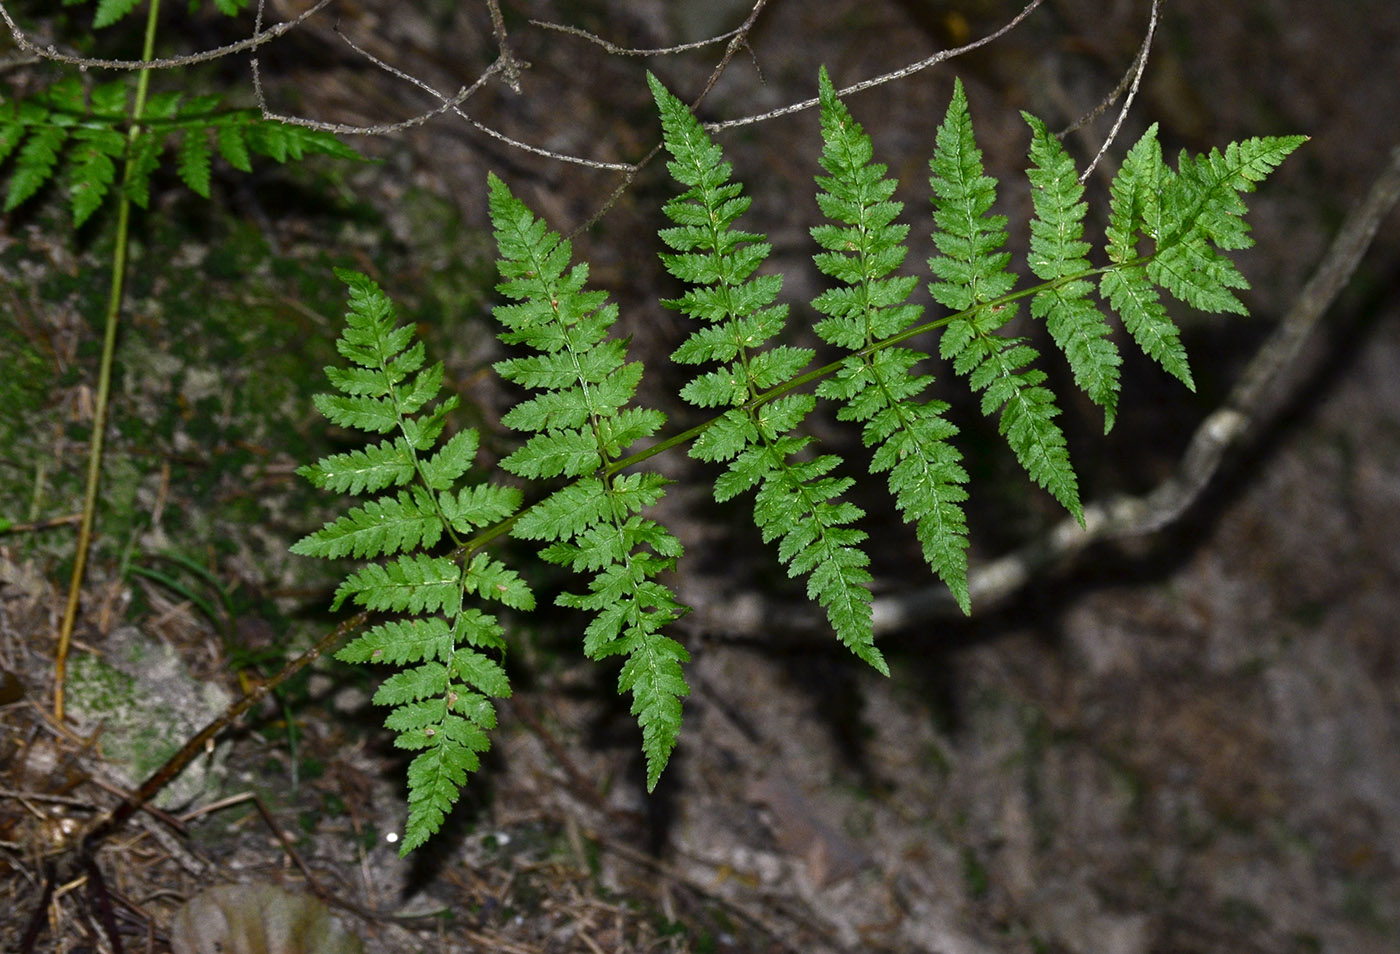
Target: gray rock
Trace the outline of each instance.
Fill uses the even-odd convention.
[[[129,789],[137,787],[202,727],[225,710],[232,697],[219,685],[194,679],[172,647],[129,626],[114,630],[103,644],[103,657],[83,653],[71,659],[66,690],[68,712],[82,731],[90,733],[101,727],[100,751],[115,780]],[[176,811],[215,794],[226,775],[226,748],[216,747],[213,753],[196,758],[153,799],[157,807]]]

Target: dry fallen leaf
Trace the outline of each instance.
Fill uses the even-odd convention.
[[[236,884],[214,887],[192,898],[176,912],[171,924],[171,944],[174,954],[363,954],[362,941],[342,928],[322,902],[309,896],[290,892],[270,884]]]

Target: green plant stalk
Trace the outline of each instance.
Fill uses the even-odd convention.
[[[117,221],[97,393],[83,507],[72,575],[55,655],[53,709],[55,719],[60,723],[64,720],[66,664],[78,610],[97,503],[115,344],[124,291],[124,281],[129,241],[130,203],[126,187],[130,183],[132,166],[126,160],[123,171],[123,187],[118,194]],[[149,88],[150,70],[144,69],[138,73],[137,91],[131,114],[129,142],[134,143],[139,133],[139,124]],[[150,62],[154,57],[154,47],[160,0],[150,0],[141,60]]]

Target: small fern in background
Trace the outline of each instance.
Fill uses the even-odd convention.
[[[327,133],[265,119],[257,110],[223,110],[219,95],[187,96],[178,90],[150,95],[161,0],[148,0],[139,67],[131,79],[97,85],[89,90],[81,75],[69,74],[34,96],[0,103],[0,168],[12,167],[3,207],[7,213],[27,202],[52,180],[61,179],[66,189],[75,229],[82,227],[110,197],[115,208],[109,285],[83,503],[66,605],[55,649],[53,712],[57,721],[63,721],[67,657],[71,648],[98,505],[107,415],[126,276],[132,206],[149,207],[152,177],[173,141],[177,174],[197,194],[209,198],[214,147],[235,168],[250,172],[253,153],[284,162],[317,153],[352,159],[356,154]],[[137,10],[141,0],[96,0],[93,29],[107,28]],[[234,15],[247,5],[246,0],[213,0],[220,13]],[[83,4],[87,0],[65,0],[64,6]],[[190,0],[191,13],[201,4]]]
[[[254,109],[220,109],[221,97],[212,94],[187,98],[180,92],[159,93],[146,99],[136,131],[130,133],[133,88],[125,80],[102,84],[86,92],[79,77],[70,75],[30,98],[0,105],[0,165],[12,165],[3,208],[7,213],[27,201],[52,179],[60,180],[66,189],[75,227],[80,227],[99,209],[117,181],[118,166],[125,161],[128,168],[119,187],[127,199],[142,209],[149,205],[151,176],[160,167],[163,154],[172,149],[180,180],[200,196],[210,198],[212,156],[215,148],[233,168],[251,173],[254,153],[282,163],[314,154],[356,159],[357,154],[328,133],[265,119]]]
[[[1117,409],[1121,358],[1094,287],[1141,349],[1189,387],[1193,383],[1178,330],[1165,311],[1159,289],[1202,310],[1242,312],[1243,277],[1221,251],[1249,246],[1242,198],[1306,137],[1256,138],[1166,167],[1152,128],[1129,153],[1111,186],[1105,265],[1095,267],[1083,235],[1087,208],[1073,162],[1042,122],[1030,116],[1030,270],[1041,283],[1019,292],[1006,250],[1007,219],[991,213],[998,183],[984,172],[963,87],[957,83],[930,161],[934,227],[929,294],[950,313],[930,320],[909,299],[920,278],[898,273],[907,255],[895,186],[823,70],[819,78],[823,146],[817,203],[829,222],[812,228],[818,269],[836,283],[813,300],[817,335],[844,356],[813,368],[814,351],[781,343],[789,312],[778,300],[783,277],[759,272],[771,248],[761,235],[736,225],[751,204],[718,147],[681,101],[650,76],[672,174],[685,190],[665,204],[662,263],[687,289],[663,304],[699,324],[670,359],[698,371],[678,388],[682,399],[717,415],[687,432],[659,438],[665,415],[631,404],[644,369],[609,332],[618,315],[604,293],[587,289],[588,268],[492,174],[488,180],[501,275],[500,338],[528,352],[497,363],[498,374],[532,393],[502,418],[524,441],[500,466],[528,484],[537,502],[521,510],[517,492],[481,482],[453,491],[477,448],[475,432],[460,432],[435,451],[452,398],[423,413],[441,386],[441,366],[427,368],[409,329],[394,329],[389,301],[368,278],[347,272],[352,304],[340,350],[357,368],[327,371],[342,396],[322,396],[317,405],[335,424],[398,437],[304,469],[318,487],[355,493],[405,487],[350,512],[295,547],[310,555],[394,557],[351,575],[335,598],[416,617],[379,624],[340,653],[342,660],[421,665],[390,677],[376,696],[405,747],[424,750],[409,769],[409,851],[436,830],[486,742],[493,717],[489,699],[509,692],[503,669],[481,650],[505,650],[500,623],[462,600],[469,594],[527,612],[533,604],[524,581],[477,550],[503,533],[543,544],[542,559],[589,576],[587,593],[563,593],[558,602],[594,613],[583,631],[588,658],[625,656],[618,690],[632,694],[652,789],[677,742],[687,653],[661,630],[684,612],[664,580],[682,553],[675,536],[642,513],[663,497],[664,479],[633,467],[686,442],[693,458],[726,465],[713,484],[719,503],[754,489],[753,520],[791,576],[801,576],[842,643],[882,674],[889,669],[874,641],[862,510],[841,497],[855,481],[800,428],[820,399],[839,402],[836,419],[861,423],[871,473],[885,473],[895,506],[914,528],[926,561],[968,613],[966,484],[947,402],[925,396],[934,379],[918,367],[927,356],[904,342],[939,330],[939,352],[977,393],[1026,473],[1082,522],[1078,483],[1037,348],[1004,330],[1024,298],[1111,429]],[[448,555],[429,554],[446,538]]]

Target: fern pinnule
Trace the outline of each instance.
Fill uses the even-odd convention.
[[[666,481],[655,473],[615,474],[614,466],[635,442],[652,436],[666,421],[661,411],[630,405],[641,378],[642,364],[626,361],[626,341],[607,337],[618,311],[602,292],[587,290],[587,264],[571,265],[571,244],[546,228],[494,173],[489,176],[490,212],[500,256],[500,293],[512,302],[495,308],[502,340],[536,352],[496,363],[500,376],[539,393],[513,406],[501,422],[532,437],[501,463],[510,472],[536,480],[581,477],[528,509],[512,527],[515,537],[547,543],[540,553],[544,560],[592,575],[586,594],[561,593],[559,604],[595,613],[585,632],[584,653],[591,659],[625,655],[618,686],[633,697],[632,710],[642,730],[648,789],[654,788],[675,746],[681,723],[681,700],[689,691],[680,666],[690,658],[681,645],[660,631],[686,610],[658,577],[673,568],[683,549],[667,528],[641,514],[662,497]]]
[[[342,661],[406,666],[383,682],[373,700],[392,709],[384,724],[398,733],[395,745],[419,752],[408,769],[409,811],[402,851],[409,852],[438,830],[470,771],[475,771],[496,721],[490,698],[509,696],[509,685],[501,665],[479,650],[503,650],[500,626],[492,615],[465,604],[465,594],[526,611],[534,606],[532,593],[516,573],[482,552],[473,555],[463,536],[511,517],[521,504],[520,491],[483,482],[457,487],[474,462],[478,444],[476,432],[464,429],[439,445],[447,411],[456,405],[455,397],[436,403],[442,382],[442,365],[424,366],[424,349],[409,325],[396,326],[393,304],[376,284],[360,273],[336,270],[349,289],[349,308],[337,348],[351,367],[325,369],[336,394],[316,394],[315,404],[328,419],[344,428],[378,434],[398,431],[394,437],[363,449],[329,456],[298,471],[316,486],[358,493],[396,489],[352,510],[294,544],[294,553],[325,558],[348,556],[391,558],[351,573],[337,589],[332,610],[350,600],[372,611],[411,614],[412,618],[378,622],[337,654]],[[427,553],[446,536],[457,548],[458,557]]]
[[[788,308],[775,302],[782,276],[754,274],[771,249],[762,236],[732,227],[750,204],[739,183],[729,181],[732,168],[691,112],[650,73],[647,77],[661,114],[665,147],[672,157],[667,169],[688,190],[667,202],[663,211],[678,226],[660,231],[662,242],[672,250],[660,256],[669,273],[692,286],[680,298],[662,303],[706,324],[675,349],[672,359],[683,364],[719,363],[720,367],[697,375],[680,391],[683,398],[700,407],[730,407],[721,420],[697,437],[689,453],[698,459],[729,462],[727,470],[715,483],[715,499],[721,502],[757,485],[753,515],[766,543],[777,541],[779,556],[791,576],[807,575],[807,594],[824,608],[840,641],[882,674],[889,670],[873,640],[867,555],[860,546],[867,534],[850,526],[864,514],[858,506],[838,499],[854,480],[831,475],[841,460],[831,453],[803,459],[813,438],[793,433],[816,404],[813,395],[790,394],[764,401],[764,393],[794,379],[812,361],[812,350],[784,345],[765,346],[783,330]]]
[[[962,506],[968,476],[951,441],[958,429],[942,416],[949,406],[939,400],[917,400],[935,380],[914,370],[928,355],[905,347],[873,347],[916,324],[923,309],[907,301],[917,282],[916,276],[889,276],[905,260],[908,226],[894,222],[903,205],[891,199],[898,181],[885,177],[886,166],[874,163],[871,140],[838,97],[824,67],[819,76],[823,151],[819,162],[829,175],[817,177],[819,207],[834,224],[814,226],[810,234],[825,251],[813,256],[819,270],[843,283],[812,300],[813,309],[826,316],[814,326],[816,333],[826,342],[854,352],[817,391],[818,396],[844,401],[837,419],[864,422],[864,444],[876,447],[870,467],[871,473],[888,472],[888,485],[905,520],[914,522],[925,560],[945,583],[965,614],[971,610],[967,579],[967,527]]]
[[[1000,413],[999,427],[1025,471],[1082,523],[1077,478],[1070,463],[1064,435],[1053,419],[1060,413],[1050,390],[1043,385],[1046,373],[1031,366],[1039,353],[1023,339],[1003,336],[998,331],[1016,314],[1015,302],[992,304],[1013,289],[1017,277],[1007,269],[1011,255],[1005,251],[1007,217],[989,214],[996,198],[996,181],[984,174],[962,83],[955,80],[953,96],[937,135],[935,153],[930,163],[935,225],[932,238],[939,253],[927,262],[936,279],[928,288],[935,299],[955,312],[940,340],[940,355],[953,361],[955,372],[968,376],[972,389],[983,392],[982,414]]]

